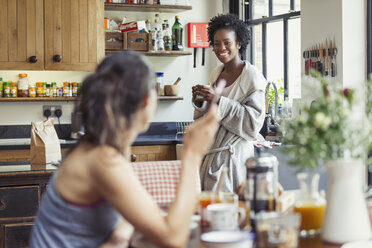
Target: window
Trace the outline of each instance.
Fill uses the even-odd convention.
[[[372,29],[372,1],[367,1],[367,42],[367,74],[370,75],[372,74]]]
[[[247,50],[246,58],[260,70],[268,81],[283,84],[286,96],[292,99],[301,97],[301,52],[300,11],[300,0],[230,0],[230,4],[235,5],[235,8],[230,8],[231,12],[243,17],[244,21],[248,24],[252,35],[251,43]],[[237,7],[237,3],[244,7],[241,8],[242,15]]]

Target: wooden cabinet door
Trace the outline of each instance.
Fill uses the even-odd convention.
[[[9,69],[39,70],[44,68],[44,22],[43,18],[44,14],[43,5],[43,0],[0,0],[0,36],[1,40],[0,51],[0,69],[6,70]],[[32,57],[38,61],[32,63],[30,59]]]
[[[74,70],[93,71],[97,65],[104,56],[104,1],[100,0],[45,0],[45,70]]]

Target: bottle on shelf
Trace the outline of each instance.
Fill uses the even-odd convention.
[[[152,44],[152,50],[154,51],[158,51],[157,36],[158,30],[159,32],[158,25],[158,19],[155,19],[154,22],[151,27]]]
[[[146,19],[145,24],[146,24],[146,28],[148,32],[151,32],[151,24],[150,19]]]
[[[182,39],[183,35],[183,27],[179,20],[179,16],[175,16],[175,22],[172,27],[172,50],[179,51],[183,51]]]
[[[163,34],[164,46],[164,50],[168,51],[172,50],[172,36],[170,28],[168,22],[168,20],[164,20],[163,27]]]

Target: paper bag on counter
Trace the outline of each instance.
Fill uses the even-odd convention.
[[[47,119],[49,120],[38,122],[31,122],[31,133],[30,156],[30,160],[31,165],[45,165],[52,162],[58,163],[61,159],[61,149],[59,139],[57,135],[56,131],[54,127],[54,119]]]

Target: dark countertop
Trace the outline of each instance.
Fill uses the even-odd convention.
[[[189,124],[189,122],[153,122],[145,133],[139,135],[133,144],[134,146],[157,145],[167,145],[178,144],[182,143],[182,134],[179,127],[180,125],[184,126]],[[20,126],[0,126],[0,140],[11,139],[24,139],[30,137],[30,125],[22,125]],[[61,140],[61,148],[71,148],[76,144],[77,140],[66,139],[66,134],[70,133],[70,126],[65,124],[55,126],[58,135]],[[23,143],[24,144],[10,142],[6,143],[2,142],[0,145],[0,150],[7,150],[30,149],[30,145]]]

